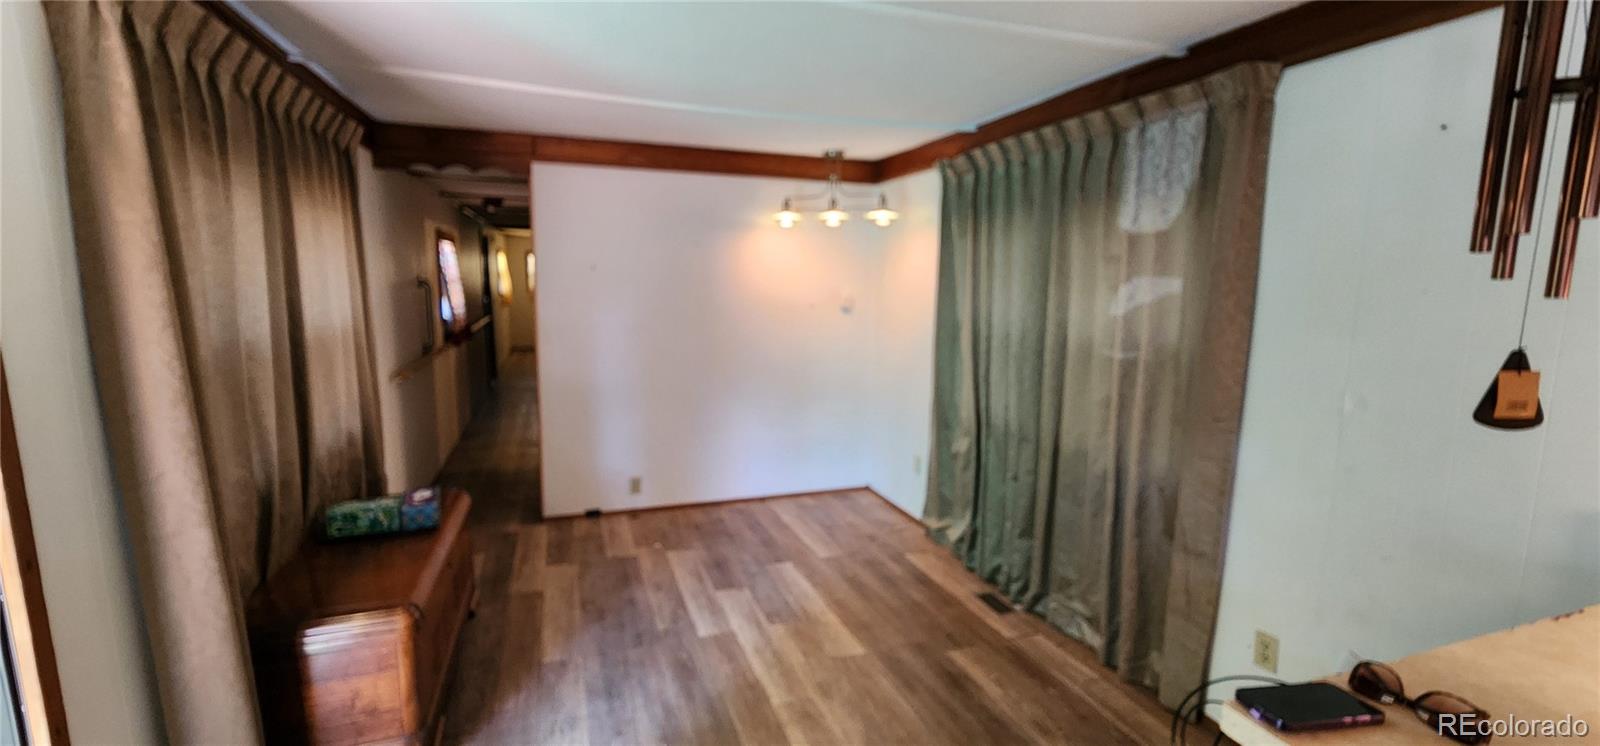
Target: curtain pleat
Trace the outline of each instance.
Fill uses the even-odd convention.
[[[925,518],[931,533],[1004,593],[1096,649],[1124,678],[1155,688],[1171,706],[1204,676],[1214,621],[1252,315],[1268,134],[1278,67],[1255,63],[972,150],[942,164],[944,199],[935,343],[934,430]]]
[[[189,2],[46,3],[45,8],[62,82],[70,192],[94,366],[135,558],[168,735],[176,743],[244,743],[261,739],[242,611],[244,599],[300,546],[320,505],[383,489],[375,379],[369,340],[352,156],[361,128],[204,8]]]

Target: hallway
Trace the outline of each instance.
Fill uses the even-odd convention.
[[[440,471],[438,483],[466,489],[474,500],[469,525],[476,552],[479,597],[476,617],[463,630],[451,687],[444,703],[444,731],[447,743],[460,741],[459,728],[469,728],[481,719],[496,685],[504,636],[508,628],[534,632],[534,619],[515,616],[511,601],[514,593],[507,580],[518,538],[524,529],[534,529],[540,520],[538,403],[534,352],[515,352],[505,361],[492,398],[470,424]]]
[[[464,488],[473,496],[473,526],[480,530],[489,527],[503,528],[523,523],[535,523],[540,519],[538,470],[540,465],[538,403],[534,352],[516,351],[506,359],[492,396],[462,434],[460,440],[440,470],[439,483]],[[481,533],[474,533],[474,539],[484,538]]]
[[[444,742],[509,744],[650,743],[1152,743],[1165,740],[1169,716],[1146,691],[1121,683],[1085,648],[1026,613],[997,614],[977,597],[988,589],[906,517],[870,492],[859,490],[538,522],[535,503],[538,487],[537,397],[528,356],[519,356],[444,468],[440,482],[471,490],[480,597],[477,616],[466,628],[445,709]]]

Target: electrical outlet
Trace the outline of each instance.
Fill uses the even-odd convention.
[[[637,476],[630,478],[629,485],[629,493],[636,495],[641,493],[642,489],[642,478]]]
[[[1279,642],[1278,638],[1264,631],[1257,630],[1255,635],[1253,661],[1257,667],[1271,673],[1276,673],[1278,664]]]

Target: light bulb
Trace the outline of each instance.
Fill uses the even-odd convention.
[[[802,218],[801,214],[792,210],[789,200],[785,200],[781,210],[773,216],[779,227],[785,229],[794,227]]]
[[[886,196],[880,194],[879,202],[877,208],[866,213],[865,217],[873,222],[880,227],[887,227],[900,216],[896,211],[890,210],[887,205]]]
[[[829,207],[826,211],[820,213],[818,216],[827,227],[834,228],[840,227],[841,223],[849,218],[849,214],[839,209],[836,200],[830,200]]]

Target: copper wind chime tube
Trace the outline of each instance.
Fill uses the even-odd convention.
[[[1570,289],[1580,219],[1600,215],[1600,167],[1596,167],[1600,144],[1600,24],[1591,13],[1580,15],[1589,22],[1578,42],[1584,45],[1581,73],[1574,78],[1558,78],[1567,0],[1514,0],[1505,6],[1470,249],[1475,253],[1493,251],[1491,278],[1508,279],[1514,275],[1518,242],[1534,227],[1536,201],[1551,107],[1556,101],[1575,96],[1577,104],[1561,188],[1555,238],[1544,296],[1565,299]],[[1595,0],[1583,0],[1592,12]]]
[[[1513,276],[1519,237],[1531,230],[1537,182],[1540,172],[1551,99],[1553,78],[1559,59],[1560,43],[1565,17],[1566,0],[1535,1],[1531,14],[1531,27],[1522,67],[1522,81],[1506,171],[1498,234],[1494,247],[1491,278],[1508,279]],[[1512,102],[1501,102],[1508,107]]]
[[[1586,87],[1579,90],[1556,221],[1555,244],[1546,279],[1545,296],[1549,298],[1564,298],[1569,295],[1580,223],[1582,219],[1600,216],[1600,169],[1597,165],[1597,155],[1600,151],[1600,19],[1591,18],[1586,32],[1584,54],[1579,75],[1580,80],[1587,81]]]
[[[1528,7],[1525,2],[1509,2],[1504,11],[1483,160],[1473,228],[1471,250],[1474,254],[1492,251],[1496,219],[1495,202],[1500,194],[1502,169],[1513,101],[1516,89],[1515,85]]]

